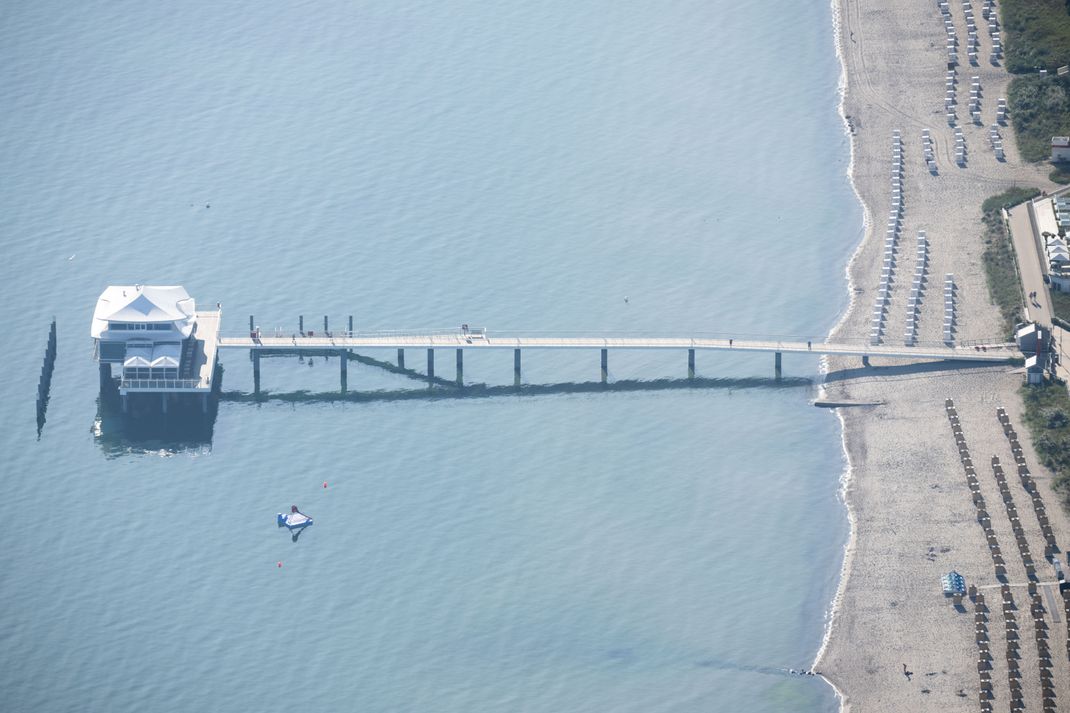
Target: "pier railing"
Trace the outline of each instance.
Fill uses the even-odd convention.
[[[125,379],[121,381],[120,388],[129,391],[133,391],[144,390],[148,391],[171,390],[190,390],[206,388],[207,384],[202,384],[199,379]]]
[[[649,340],[650,345],[684,347],[710,346],[711,341],[723,341],[726,345],[753,345],[790,350],[801,345],[811,345],[814,352],[828,346],[862,348],[875,354],[891,350],[908,354],[926,350],[991,352],[1012,354],[1017,352],[1016,345],[999,338],[960,340],[951,343],[935,340],[916,340],[909,348],[893,342],[874,346],[868,338],[838,337],[832,340],[810,335],[793,335],[738,332],[691,332],[685,337],[654,330],[582,331],[560,330],[501,330],[492,332],[484,328],[434,328],[436,329],[307,331],[303,334],[280,329],[261,330],[257,337],[250,332],[225,332],[218,336],[229,346],[237,346],[236,340],[254,347],[257,340],[288,340],[296,347],[307,346],[323,347],[324,341],[345,340],[385,341],[424,338],[462,338],[505,346],[515,340],[535,340],[542,342],[557,340],[567,341],[580,340],[592,344],[602,341],[606,347],[623,346],[613,340],[625,340],[634,344],[641,340]]]

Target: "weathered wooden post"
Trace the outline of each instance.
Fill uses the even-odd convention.
[[[347,380],[348,350],[344,349],[339,350],[340,374],[340,387],[341,393],[346,394],[348,385]]]
[[[250,353],[253,364],[254,394],[259,395],[260,391],[260,349],[251,349]]]
[[[402,347],[397,350],[397,365],[399,369],[405,369],[405,351]]]
[[[695,349],[691,347],[688,351],[688,379],[693,380],[695,377]]]
[[[304,330],[303,315],[299,315],[299,331],[303,336]]]
[[[328,316],[324,315],[323,322],[324,326],[323,328],[325,333],[329,331],[328,320]]]
[[[775,369],[775,379],[780,380],[782,376],[782,353],[778,351],[779,352],[775,352],[775,361],[774,365]]]
[[[427,351],[427,374],[429,386],[433,385],[434,379],[434,350],[430,347]]]
[[[459,387],[463,387],[463,349],[457,347],[456,352],[456,385]]]
[[[514,351],[514,387],[520,387],[521,383],[521,349],[517,348]]]
[[[601,352],[601,382],[604,384],[608,382],[608,349],[602,347]]]
[[[349,336],[352,336],[354,330],[353,329],[353,316],[349,314],[348,319],[348,332]]]
[[[251,334],[255,329],[254,324],[254,316],[250,314],[249,319],[249,330]]]

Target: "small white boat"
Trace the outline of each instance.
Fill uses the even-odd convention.
[[[292,531],[304,528],[313,524],[312,518],[300,512],[296,505],[292,505],[291,512],[287,515],[280,513],[277,514],[277,525],[280,527],[286,527]]]

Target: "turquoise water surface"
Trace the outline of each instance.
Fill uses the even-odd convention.
[[[371,365],[351,363],[349,388],[373,395],[350,403],[314,397],[337,388],[336,360],[265,359],[262,384],[275,398],[252,403],[250,365],[243,352],[224,353],[224,397],[208,437],[140,440],[99,410],[89,322],[96,297],[108,283],[183,284],[204,306],[223,302],[225,330],[244,331],[251,313],[263,329],[353,317],[360,330],[484,326],[493,332],[534,331],[784,334],[820,339],[846,305],[843,265],[860,235],[861,213],[846,179],[849,146],[836,110],[838,70],[829,7],[770,2],[566,3],[392,2],[256,3],[238,0],[173,8],[149,3],[37,3],[0,9],[0,153],[4,165],[0,208],[10,352],[1,380],[7,537],[0,551],[0,686],[10,711],[56,711],[474,711],[832,711],[837,701],[820,679],[786,674],[809,666],[820,643],[848,529],[837,491],[843,467],[838,422],[810,405],[820,378],[817,359],[787,355],[784,383],[772,381],[772,357],[699,354],[700,387],[598,389],[598,352],[525,352],[524,382],[553,387],[457,399]],[[685,353],[612,352],[610,383],[685,377]],[[33,418],[35,387],[51,316],[59,326],[59,355],[41,438]],[[504,351],[465,354],[465,379],[472,384],[512,384],[512,359]],[[273,518],[295,502],[317,522],[294,543]],[[438,375],[452,378],[452,353],[441,354]]]

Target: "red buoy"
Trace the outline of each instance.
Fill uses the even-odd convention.
[[[280,561],[277,563],[277,567],[280,568],[282,567],[282,562]]]

